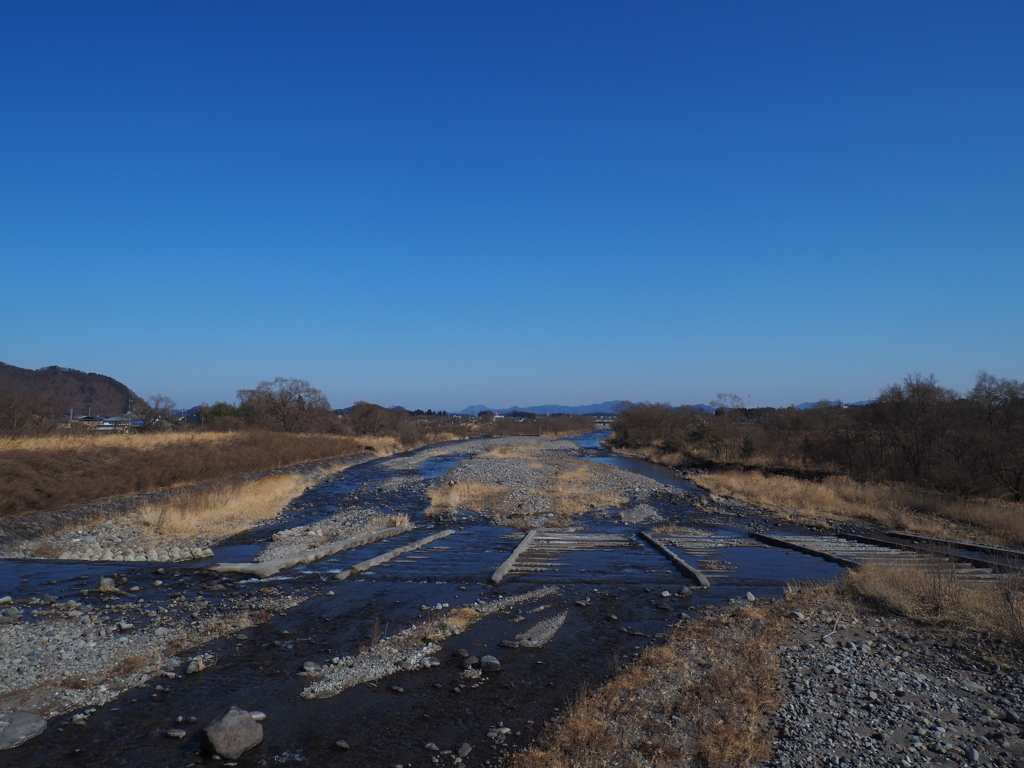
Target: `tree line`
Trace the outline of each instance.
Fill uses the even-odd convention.
[[[200,406],[195,414],[195,424],[175,419],[176,403],[159,393],[134,405],[134,414],[150,422],[139,429],[193,429],[223,431],[254,429],[276,432],[391,437],[406,446],[420,444],[432,436],[468,437],[482,435],[557,435],[584,432],[593,428],[592,419],[570,415],[539,416],[520,422],[507,419],[474,426],[443,411],[410,411],[400,408],[388,408],[361,401],[342,411],[335,411],[323,392],[302,379],[278,377],[270,381],[262,381],[252,388],[237,390],[235,402],[220,401]],[[0,435],[43,434],[74,425],[62,418],[60,403],[56,398],[40,394],[0,391]]]
[[[862,480],[905,482],[961,494],[1008,498],[1018,502],[1024,499],[1024,383],[998,378],[982,372],[971,390],[962,394],[940,386],[933,376],[909,375],[901,383],[889,385],[870,404],[854,406],[823,402],[810,409],[745,408],[735,396],[720,395],[713,413],[655,403],[638,404],[621,411],[613,422],[613,444],[622,448],[653,450],[672,457],[677,464],[737,463],[789,471],[817,473],[843,473]]]

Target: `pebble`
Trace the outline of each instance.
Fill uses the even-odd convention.
[[[839,615],[835,611],[806,617],[795,628],[800,635],[780,650],[783,676],[787,683],[784,698],[768,729],[778,734],[766,768],[800,768],[811,765],[832,765],[865,768],[972,765],[1017,766],[999,753],[1024,751],[1016,726],[994,715],[1009,716],[991,706],[997,701],[1019,710],[1024,694],[1014,677],[994,672],[974,643],[955,646],[939,641],[911,640],[909,621],[890,617],[866,627],[862,617]]]

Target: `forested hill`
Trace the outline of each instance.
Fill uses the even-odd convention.
[[[59,413],[70,413],[73,408],[75,415],[90,412],[94,415],[105,416],[123,414],[127,411],[129,399],[136,408],[143,403],[142,399],[124,384],[106,375],[53,366],[34,370],[17,367],[0,362],[0,396],[17,395],[40,404],[44,403]]]

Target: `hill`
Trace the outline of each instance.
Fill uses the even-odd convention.
[[[540,415],[561,414],[579,415],[586,414],[607,414],[614,413],[632,403],[622,400],[614,400],[597,404],[578,406],[554,405],[540,405],[524,407],[516,406],[500,409],[489,408],[481,405],[470,406],[458,412],[458,415],[476,415],[483,411],[492,411],[499,414],[504,414],[515,411],[521,411]]]
[[[0,393],[22,396],[38,403],[47,403],[59,413],[69,413],[73,410],[76,415],[90,412],[94,415],[107,416],[127,413],[129,402],[136,408],[143,405],[143,400],[127,386],[109,376],[56,366],[51,366],[34,370],[22,368],[0,362]]]

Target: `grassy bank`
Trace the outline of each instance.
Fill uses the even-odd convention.
[[[985,585],[967,585],[959,581],[954,570],[929,570],[920,568],[880,565],[867,565],[846,574],[841,585],[845,593],[865,601],[877,609],[908,617],[920,623],[949,630],[954,633],[977,632],[1002,641],[1024,646],[1024,576],[1016,574]]]
[[[0,520],[32,512],[55,509],[125,495],[148,492],[237,476],[312,461],[340,457],[368,450],[385,455],[399,448],[393,438],[280,433],[249,430],[240,432],[113,435],[74,435],[0,440]]]
[[[1015,547],[1024,546],[1024,504],[991,499],[964,499],[951,494],[901,483],[877,483],[859,482],[843,476],[829,476],[816,480],[799,479],[765,469],[746,468],[695,472],[689,477],[694,483],[716,495],[738,499],[756,505],[787,521],[818,527],[828,526],[835,522],[862,522],[886,528],[934,536],[965,539],[977,542]],[[623,452],[661,465],[676,467],[680,465],[680,455],[650,450]]]
[[[780,703],[780,674],[777,649],[789,632],[788,612],[793,606],[786,602],[777,605],[765,604],[715,612],[674,628],[663,645],[650,647],[601,687],[583,694],[560,719],[550,725],[534,747],[512,759],[509,768],[590,768],[608,765],[633,766],[700,765],[706,768],[732,768],[760,764],[771,754],[766,729],[768,717]]]

